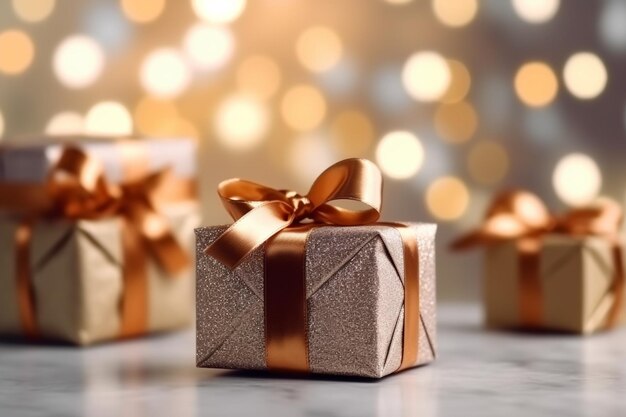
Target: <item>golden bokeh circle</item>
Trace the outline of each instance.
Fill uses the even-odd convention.
[[[45,133],[49,135],[79,135],[85,132],[85,121],[82,115],[76,112],[68,111],[64,111],[54,115],[48,122],[45,129]]]
[[[16,75],[25,71],[31,64],[34,58],[35,51],[35,47],[32,40],[25,32],[14,29],[10,29],[0,33],[0,72],[10,75]]]
[[[432,3],[433,10],[436,17],[441,23],[449,27],[460,27],[465,26],[475,19],[478,9],[478,0],[433,0]]]
[[[568,205],[575,206],[583,206],[592,202],[599,194],[602,184],[602,174],[596,162],[588,155],[581,153],[573,153],[564,156],[559,160],[554,169],[552,180],[555,191],[559,198]]]
[[[148,23],[154,21],[162,14],[166,4],[166,0],[120,0],[122,10],[125,16],[130,20],[137,23]]]
[[[448,59],[450,60],[447,60],[451,76],[450,84],[447,90],[440,100],[445,103],[454,103],[463,100],[467,95],[471,86],[471,76],[466,66],[460,61]]]
[[[262,55],[254,55],[248,57],[238,66],[236,74],[236,81],[239,88],[241,90],[254,95],[262,99],[268,99],[276,93],[281,83],[281,72],[277,63],[269,57]]]
[[[127,135],[131,135],[133,131],[133,124],[131,115],[123,104],[113,101],[103,101],[96,104],[90,108],[85,117],[84,129],[86,134],[120,136]]]
[[[357,110],[345,110],[338,114],[334,119],[331,125],[331,132],[333,140],[333,144],[343,155],[352,157],[362,155],[369,149],[375,138],[375,131],[372,123],[365,114]]]
[[[451,143],[462,143],[471,139],[476,132],[478,125],[478,115],[473,105],[468,102],[461,101],[461,102],[449,104],[442,104],[436,109],[434,120],[436,130],[439,136],[444,140]]]
[[[303,84],[297,85],[289,89],[285,94],[281,102],[281,113],[286,124],[293,129],[299,131],[308,131],[318,127],[325,117],[327,109],[326,101],[322,93],[316,88],[312,86]]]
[[[173,124],[179,118],[176,106],[171,101],[150,96],[145,96],[136,105],[133,112],[133,117],[136,128],[139,133],[152,136],[163,136],[165,131],[169,129],[169,125]]]
[[[542,107],[551,103],[556,97],[558,90],[558,83],[556,75],[550,66],[543,62],[536,61],[526,63],[519,68],[514,79],[514,85],[515,91],[519,99],[525,104],[532,107]]]
[[[391,178],[398,179],[406,179],[415,175],[421,168],[423,164],[425,156],[424,148],[419,138],[412,133],[407,131],[393,131],[384,135],[379,142],[376,149],[376,160],[382,172]]]
[[[461,179],[450,176],[439,178],[429,185],[426,192],[426,204],[429,211],[435,218],[445,221],[451,221],[460,218],[466,211],[468,207],[470,199],[470,194],[468,188]]]
[[[12,0],[12,6],[15,13],[21,20],[32,23],[43,21],[51,14],[55,7],[55,0]]]
[[[606,86],[608,79],[608,74],[605,66],[601,59],[595,54],[588,52],[579,52],[569,57],[565,64],[563,71],[563,77],[566,88],[576,97],[584,100],[593,99],[602,93]]]
[[[342,56],[343,50],[342,42],[336,32],[330,28],[322,26],[316,26],[307,29],[300,34],[296,42],[296,54],[301,64],[310,71],[317,72],[321,72],[326,71],[335,66]]]
[[[471,177],[479,183],[486,185],[494,185],[500,182],[508,172],[510,163],[508,154],[505,148],[498,142],[491,140],[482,140],[473,145],[468,155],[467,162],[467,167]]]

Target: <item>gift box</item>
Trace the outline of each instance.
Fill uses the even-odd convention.
[[[540,323],[536,324],[544,329],[587,334],[606,327],[606,321],[615,305],[616,297],[624,298],[623,290],[613,289],[616,272],[613,245],[605,239],[597,237],[579,237],[550,234],[542,239],[540,252],[538,256],[539,269],[538,280],[539,289],[525,288],[534,284],[525,282],[520,265],[519,242],[504,242],[487,248],[485,260],[485,276],[484,289],[487,326],[515,328],[524,326],[524,315],[530,315],[524,312],[524,303],[529,304],[525,308],[539,310],[534,314],[539,315]],[[624,323],[624,312],[622,308],[614,324]],[[537,291],[534,301],[532,291]],[[620,290],[622,294],[618,296],[615,292]],[[530,294],[522,295],[523,291]]]
[[[588,207],[578,208],[559,216],[550,213],[537,196],[525,191],[512,191],[498,195],[489,209],[483,225],[456,241],[453,245],[458,250],[481,244],[486,247],[485,257],[484,304],[486,325],[495,328],[537,330],[587,334],[611,328],[624,323],[626,317],[623,306],[624,295],[624,277],[622,239],[620,235],[622,210],[616,202],[604,199]]]
[[[104,141],[97,139],[92,142],[85,140],[78,146],[54,143],[45,146],[39,145],[3,148],[1,160],[14,162],[11,156],[22,155],[34,166],[31,172],[22,165],[5,164],[0,186],[0,262],[0,335],[4,337],[25,336],[34,339],[56,340],[81,345],[176,329],[190,324],[193,318],[193,231],[200,221],[199,208],[195,196],[195,180],[191,171],[183,172],[173,167],[194,164],[185,150],[192,141],[181,140],[182,154],[175,153],[176,140],[128,140]],[[100,156],[114,150],[125,155],[121,161],[104,163]],[[156,171],[149,152],[140,149],[144,146],[158,150],[161,155]],[[113,181],[106,174],[116,168],[122,176]],[[40,168],[48,171],[42,177]]]
[[[337,212],[327,206],[329,200],[347,198],[363,201],[369,198],[342,181],[358,181],[364,177],[357,167],[363,166],[374,173],[378,170],[370,161],[346,160],[332,167],[320,176],[306,198],[291,192],[270,190],[253,183],[235,181],[221,185],[221,194],[230,212],[242,214],[232,226],[204,227],[196,230],[197,256],[197,363],[198,367],[304,372],[377,378],[405,369],[431,362],[436,356],[435,239],[436,226],[432,224],[369,223],[365,225],[307,223],[292,223],[297,217],[318,219],[316,212],[330,213],[326,219],[339,221]],[[288,220],[281,231],[258,245],[250,242],[260,235],[264,226],[275,227],[274,221],[260,212],[274,204],[286,210]],[[344,169],[337,188],[331,174],[338,165]],[[373,189],[381,182],[363,180],[362,186],[373,183]],[[319,187],[331,190],[320,199]],[[344,221],[356,218],[342,210]],[[249,201],[250,210],[240,209],[243,201]],[[236,252],[247,245],[245,256]],[[240,232],[232,246],[228,241]]]

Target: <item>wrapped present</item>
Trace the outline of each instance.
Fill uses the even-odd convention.
[[[524,191],[514,191],[501,194],[494,201],[482,226],[457,240],[452,246],[458,250],[478,245],[486,245],[484,292],[485,318],[488,326],[500,328],[517,328],[533,330],[547,330],[587,334],[613,327],[624,322],[624,278],[622,244],[619,233],[622,219],[622,208],[613,200],[603,199],[590,207],[574,209],[562,216],[552,216],[537,196]]]
[[[71,146],[63,146],[43,180],[36,176],[0,182],[0,268],[0,335],[59,340],[81,345],[179,328],[189,324],[193,317],[193,282],[192,278],[193,230],[199,224],[200,216],[194,192],[194,177],[181,176],[173,169],[149,170],[140,175],[136,167],[151,165],[131,151],[124,164],[134,165],[133,179],[114,182],[109,180],[94,148],[86,144],[80,144],[90,152]],[[109,147],[124,148],[124,141],[109,142]],[[133,141],[130,147],[138,150],[143,141]],[[176,152],[170,152],[168,159],[177,160]],[[3,156],[11,155],[12,150],[7,148]]]
[[[434,245],[436,226],[432,224],[378,223],[382,179],[377,167],[367,160],[351,159],[337,163],[320,175],[306,196],[286,191],[279,191],[243,180],[228,180],[219,185],[219,195],[235,221],[234,225],[199,228],[196,233],[197,239],[197,366],[204,367],[345,375],[377,378],[405,369],[431,362],[436,354],[435,250]],[[337,207],[330,202],[347,199],[359,201],[370,207],[361,211]]]

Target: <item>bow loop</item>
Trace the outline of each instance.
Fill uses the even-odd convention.
[[[255,249],[284,229],[308,219],[318,223],[341,225],[357,225],[373,223],[379,219],[382,193],[382,176],[377,166],[368,160],[360,159],[347,159],[333,165],[322,173],[314,182],[308,194],[303,196],[294,191],[286,190],[279,190],[236,178],[224,181],[218,185],[218,193],[227,211],[235,221],[231,227],[204,251],[231,269],[236,267],[241,261]],[[330,204],[340,200],[351,200],[368,206],[364,211],[339,207]]]

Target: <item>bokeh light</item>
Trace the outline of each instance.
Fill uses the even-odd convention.
[[[121,7],[125,16],[130,20],[137,23],[148,23],[157,19],[162,13],[165,7],[166,1],[164,0],[121,0]]]
[[[298,85],[289,89],[285,94],[281,102],[281,113],[286,124],[293,129],[299,131],[307,131],[316,128],[324,119],[326,112],[326,101],[322,93],[315,87],[308,85]]]
[[[472,138],[476,131],[478,126],[478,115],[473,105],[470,103],[462,101],[457,103],[440,105],[436,110],[434,122],[436,131],[441,138],[448,142],[455,143],[462,143],[467,141]]]
[[[86,134],[120,136],[131,135],[133,131],[133,125],[131,116],[125,106],[119,102],[111,101],[104,101],[96,104],[89,109],[85,118],[84,128]]]
[[[280,85],[281,79],[281,71],[275,61],[268,57],[261,55],[252,55],[245,59],[239,66],[236,73],[236,79],[239,89],[246,92],[254,95],[262,99],[268,99],[276,93]]]
[[[605,88],[608,77],[607,71],[603,62],[597,55],[589,52],[578,52],[569,57],[565,64],[563,72],[564,83],[571,94],[580,99],[592,99],[600,95]]]
[[[10,75],[16,75],[25,71],[31,64],[34,58],[35,48],[31,38],[25,33],[19,30],[11,29],[0,33],[0,72]]]
[[[181,94],[189,85],[191,81],[191,76],[190,71],[180,53],[174,49],[166,48],[162,48],[154,51],[147,56],[142,64],[140,72],[140,80],[142,85],[146,91],[156,96],[167,98],[175,97]]]
[[[448,177],[441,177],[428,186],[426,193],[426,204],[429,211],[434,217],[440,220],[449,221],[458,219],[466,212],[470,199],[469,189],[461,179],[450,176]]]
[[[559,198],[568,205],[575,206],[579,206],[587,204],[593,201],[597,196],[600,190],[602,183],[602,178],[601,173],[595,161],[587,155],[580,153],[574,153],[565,156],[558,162],[554,170],[552,179],[554,188]]]
[[[390,4],[397,5],[401,5],[410,3],[414,0],[383,0],[386,2]]]
[[[84,35],[73,35],[63,40],[55,50],[53,60],[53,66],[54,72],[59,81],[64,85],[71,88],[84,88],[94,83],[101,74],[103,69],[105,58],[101,47],[96,41],[89,37]]]
[[[559,8],[560,0],[512,0],[513,7],[518,16],[523,20],[529,23],[536,24],[544,23],[552,19],[556,14]]]
[[[424,149],[419,139],[411,133],[406,131],[393,131],[382,137],[378,144],[376,151],[376,160],[382,171],[388,176],[395,179],[404,179],[414,176],[420,169],[424,160]]]
[[[454,103],[463,100],[467,95],[471,86],[471,76],[468,69],[462,62],[455,60],[449,60],[447,61],[451,76],[450,82],[447,90],[441,98],[441,101],[447,103]]]
[[[437,19],[443,24],[450,27],[461,27],[470,23],[475,17],[478,10],[478,0],[456,0],[452,1],[448,0],[433,0],[432,5],[434,13]]]
[[[254,96],[239,94],[227,98],[221,103],[216,112],[213,122],[218,141],[228,149],[245,151],[252,149],[259,145],[267,133],[270,126],[270,119],[266,106]]]
[[[216,69],[221,67],[229,61],[233,54],[235,43],[231,32],[225,27],[202,24],[196,24],[189,29],[185,35],[184,42],[184,49],[186,54],[194,65],[203,69]]]
[[[84,123],[85,123],[83,116],[76,112],[69,111],[65,111],[55,114],[48,122],[45,129],[45,133],[51,135],[79,135],[83,133],[85,129]]]
[[[288,152],[286,156],[287,164],[294,175],[302,184],[303,187],[310,186],[317,176],[332,164],[337,162],[336,156],[326,144],[325,138],[314,134],[307,134],[290,140]]]
[[[476,182],[486,185],[494,185],[500,182],[504,178],[508,171],[510,163],[508,153],[502,144],[491,140],[482,140],[473,145],[468,155],[467,162],[467,168],[471,176]]]
[[[341,41],[337,33],[328,27],[320,26],[315,26],[308,29],[301,33],[296,42],[296,53],[299,60],[304,67],[314,72],[321,72],[326,71],[335,66],[342,56],[343,49]]]
[[[174,104],[167,100],[146,96],[141,99],[137,104],[133,112],[135,126],[138,132],[145,135],[154,136],[163,136],[166,131],[170,130],[170,125],[175,124],[179,117],[178,112]]]
[[[192,6],[195,13],[198,17],[210,23],[219,24],[229,23],[237,19],[244,11],[246,4],[246,0],[192,0]]]
[[[12,0],[12,6],[15,13],[21,20],[32,23],[44,20],[51,14],[55,6],[55,0]]]
[[[353,157],[364,154],[369,149],[375,138],[375,133],[373,124],[363,113],[357,110],[347,110],[338,114],[334,119],[331,125],[331,132],[335,148],[340,151],[342,155]]]
[[[551,103],[556,97],[558,90],[558,83],[557,78],[554,72],[548,64],[536,61],[526,63],[519,68],[514,79],[514,85],[515,91],[519,99],[525,104],[532,107],[542,107]]]
[[[435,52],[429,51],[418,52],[409,57],[404,66],[402,73],[403,84],[408,92],[415,100],[419,101],[428,102],[437,100],[443,96],[448,89],[451,81],[451,76],[450,69],[446,61],[442,56]]]

